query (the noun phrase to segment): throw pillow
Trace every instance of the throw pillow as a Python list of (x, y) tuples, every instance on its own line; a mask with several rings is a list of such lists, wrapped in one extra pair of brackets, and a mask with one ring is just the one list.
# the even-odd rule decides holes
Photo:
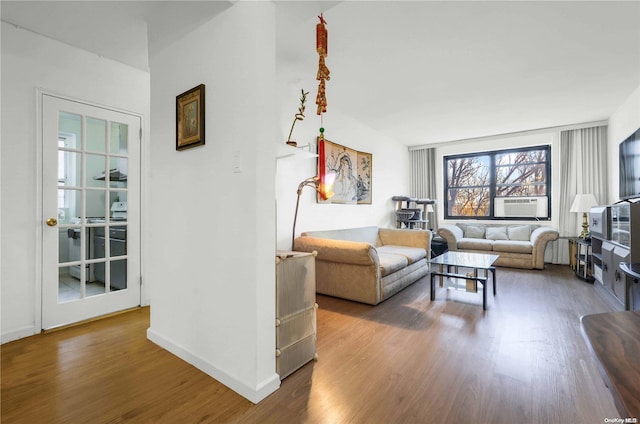
[(526, 241), (530, 240), (531, 233), (531, 229), (529, 225), (525, 225), (521, 226), (508, 226), (508, 235), (510, 240)]
[(484, 238), (485, 232), (485, 228), (484, 226), (474, 225), (467, 225), (464, 231), (464, 237), (469, 238), (473, 238), (480, 239)]
[(487, 227), (486, 232), (486, 238), (490, 240), (508, 240), (507, 231), (506, 227), (501, 226), (497, 226), (495, 227)]

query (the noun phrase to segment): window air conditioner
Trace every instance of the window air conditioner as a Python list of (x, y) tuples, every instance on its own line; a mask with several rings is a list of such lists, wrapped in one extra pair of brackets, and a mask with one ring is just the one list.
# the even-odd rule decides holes
[(548, 218), (548, 209), (547, 211), (548, 202), (546, 196), (540, 196), (538, 197), (498, 197), (494, 198), (494, 216), (497, 217), (547, 218)]

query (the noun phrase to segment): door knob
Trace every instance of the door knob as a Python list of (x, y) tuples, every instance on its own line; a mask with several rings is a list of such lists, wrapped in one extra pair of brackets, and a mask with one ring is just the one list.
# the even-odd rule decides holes
[(51, 227), (52, 227), (56, 226), (58, 222), (56, 218), (49, 218), (46, 220), (46, 224)]

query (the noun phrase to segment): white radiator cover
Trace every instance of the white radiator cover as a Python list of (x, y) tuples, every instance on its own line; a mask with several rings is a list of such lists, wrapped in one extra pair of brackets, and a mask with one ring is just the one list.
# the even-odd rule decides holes
[(546, 196), (537, 196), (535, 197), (498, 197), (494, 198), (494, 216), (498, 217), (547, 218), (548, 218), (548, 201)]

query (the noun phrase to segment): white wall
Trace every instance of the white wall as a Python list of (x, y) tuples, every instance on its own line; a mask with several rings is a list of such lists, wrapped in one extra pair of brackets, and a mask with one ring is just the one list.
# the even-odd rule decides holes
[(142, 114), (146, 125), (149, 112), (149, 74), (144, 72), (32, 33), (1, 22), (1, 99), (2, 103), (1, 154), (2, 188), (1, 235), (1, 336), (3, 342), (34, 334), (40, 330), (39, 305), (40, 281), (36, 280), (39, 264), (36, 260), (38, 243), (37, 236), (41, 223), (37, 221), (36, 198), (37, 177), (39, 171), (36, 167), (36, 88), (39, 87), (51, 92), (107, 106)]
[[(148, 266), (146, 278), (152, 285), (151, 326), (147, 334), (150, 339), (212, 376), (252, 401), (257, 402), (280, 386), (275, 369), (275, 187), (275, 145), (277, 121), (275, 93), (275, 15), (273, 2), (239, 2), (218, 16), (150, 58), (152, 119), (151, 172), (148, 188), (150, 192), (144, 259)], [(175, 96), (201, 83), (206, 85), (206, 145), (179, 152), (175, 150)]]
[[(296, 236), (305, 231), (370, 226), (395, 228), (395, 203), (390, 200), (393, 195), (413, 195), (409, 190), (410, 162), (408, 148), (397, 141), (376, 131), (349, 117), (348, 112), (340, 111), (340, 106), (330, 101), (330, 80), (327, 84), (328, 107), (321, 124), (325, 129), (325, 139), (358, 151), (372, 153), (372, 205), (317, 204), (315, 191), (307, 186), (301, 196), (296, 231)], [(286, 142), (294, 115), (299, 105), (300, 89), (308, 91), (305, 120), (297, 122), (292, 137), (301, 146), (311, 143), (313, 153), (317, 153), (317, 140), (322, 119), (316, 114), (315, 100), (318, 83), (314, 78), (317, 68), (307, 70), (310, 77), (293, 82), (279, 81), (280, 112), (278, 141), (281, 145)], [(306, 178), (317, 175), (317, 158), (305, 158), (294, 157), (278, 160), (276, 178), (277, 222), (277, 248), (285, 250), (291, 249), (293, 223), (298, 185)]]
[[(410, 170), (409, 153), (407, 147), (351, 119), (334, 107), (325, 117), (326, 139), (358, 151), (372, 153), (372, 205), (317, 204), (314, 189), (305, 188), (301, 197), (296, 230), (296, 236), (305, 231), (371, 226), (395, 228), (395, 203), (390, 200), (393, 195), (409, 195), (409, 174)], [(317, 159), (292, 159), (278, 160), (276, 179), (277, 195), (278, 249), (291, 249), (291, 241), (297, 189), (299, 183), (309, 177), (317, 175)], [(319, 125), (319, 119), (314, 114), (307, 118), (315, 123), (307, 133), (300, 131), (304, 136), (297, 141), (305, 144), (310, 141), (315, 148)]]
[(639, 85), (621, 106), (616, 110), (609, 120), (608, 133), (608, 154), (610, 177), (609, 203), (613, 203), (619, 200), (619, 144), (640, 127), (640, 87)]

